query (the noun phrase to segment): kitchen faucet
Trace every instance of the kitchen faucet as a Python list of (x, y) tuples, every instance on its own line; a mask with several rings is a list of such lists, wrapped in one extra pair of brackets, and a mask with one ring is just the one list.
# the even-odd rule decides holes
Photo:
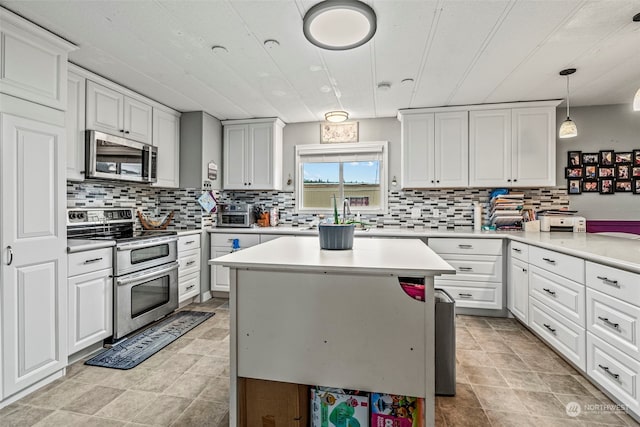
[(350, 205), (349, 200), (345, 198), (343, 202), (343, 216), (342, 214), (343, 219), (343, 223), (347, 222), (346, 221), (347, 215), (351, 215)]

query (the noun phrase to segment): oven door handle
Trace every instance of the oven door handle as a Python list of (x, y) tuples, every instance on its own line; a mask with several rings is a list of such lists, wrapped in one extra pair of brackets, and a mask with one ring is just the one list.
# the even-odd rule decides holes
[(178, 270), (179, 263), (178, 261), (174, 261), (164, 268), (152, 271), (148, 273), (140, 275), (127, 276), (115, 280), (118, 286), (125, 285), (134, 282), (142, 281), (151, 278), (163, 275), (174, 270)]
[(175, 237), (161, 238), (145, 243), (134, 242), (130, 243), (124, 243), (116, 245), (116, 248), (118, 251), (129, 250), (145, 248), (173, 242), (177, 242), (178, 238), (176, 235)]

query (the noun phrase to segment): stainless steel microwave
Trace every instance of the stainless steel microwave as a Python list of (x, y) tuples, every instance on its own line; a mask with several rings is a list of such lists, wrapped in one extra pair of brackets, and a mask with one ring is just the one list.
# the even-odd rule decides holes
[(92, 130), (86, 131), (85, 174), (86, 178), (94, 178), (151, 183), (157, 182), (157, 147), (116, 136)]

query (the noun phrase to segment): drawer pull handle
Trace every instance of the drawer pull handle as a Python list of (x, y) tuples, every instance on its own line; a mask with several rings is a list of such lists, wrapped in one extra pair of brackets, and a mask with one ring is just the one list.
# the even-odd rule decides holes
[(512, 250), (518, 253), (520, 253), (523, 251), (520, 249), (516, 248), (512, 248)]
[(464, 293), (459, 293), (458, 295), (462, 298), (471, 298), (473, 295), (472, 294)]
[(471, 271), (474, 269), (470, 267), (459, 267), (458, 269), (461, 271)]
[(547, 324), (544, 324), (542, 325), (554, 334), (556, 333), (556, 329), (552, 328), (551, 326)]
[(185, 245), (191, 244), (195, 243), (195, 240), (193, 240), (185, 242)]
[(604, 318), (600, 316), (597, 318), (607, 325), (619, 331), (619, 324), (617, 323), (611, 322), (608, 318)]
[(85, 263), (83, 264), (88, 264), (100, 261), (104, 258), (102, 257), (98, 257), (100, 258), (88, 259), (83, 262)]
[(554, 264), (556, 263), (556, 261), (552, 259), (548, 258), (543, 258), (543, 260), (549, 263)]
[(524, 268), (522, 268), (522, 271), (526, 273), (528, 270)]
[(194, 288), (195, 286), (195, 284), (193, 284), (187, 287), (186, 288), (185, 290), (188, 291)]
[(619, 374), (612, 373), (608, 367), (598, 364), (598, 366), (610, 376), (615, 379), (617, 379), (619, 378)]
[(606, 284), (619, 288), (620, 288), (620, 285), (619, 285), (617, 280), (613, 280), (609, 279), (605, 276), (606, 277), (601, 276), (597, 276), (597, 278), (601, 280)]
[(194, 260), (190, 260), (192, 261), (189, 261), (186, 263), (186, 267), (187, 266), (193, 265), (196, 261)]
[(547, 288), (543, 288), (543, 292), (544, 291), (553, 296), (557, 295), (555, 291), (551, 291), (551, 290)]
[(472, 249), (473, 247), (472, 245), (466, 244), (460, 244), (457, 246), (461, 249)]

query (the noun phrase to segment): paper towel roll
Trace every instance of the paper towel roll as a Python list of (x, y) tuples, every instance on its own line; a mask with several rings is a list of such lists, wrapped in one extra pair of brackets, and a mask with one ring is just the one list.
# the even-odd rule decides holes
[(479, 231), (481, 230), (482, 224), (482, 209), (481, 205), (477, 202), (474, 202), (473, 212), (474, 214), (473, 218), (474, 230)]

